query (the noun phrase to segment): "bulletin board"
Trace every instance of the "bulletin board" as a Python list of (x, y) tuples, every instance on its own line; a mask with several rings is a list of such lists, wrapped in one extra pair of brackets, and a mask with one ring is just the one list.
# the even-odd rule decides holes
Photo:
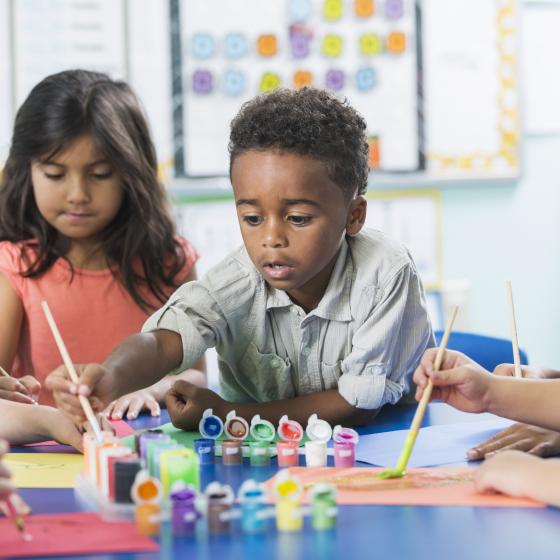
[(283, 87), (291, 88), (311, 85), (327, 89), (342, 99), (346, 98), (367, 120), (372, 166), (386, 171), (413, 171), (420, 167), (419, 145), (416, 6), (414, 0), (274, 0), (184, 0), (179, 3), (184, 104), (183, 109), (183, 128), (185, 152), (184, 173), (190, 176), (225, 175), (229, 169), (227, 147), (230, 122), (242, 104), (260, 93)]
[[(519, 175), (518, 0), (13, 0), (0, 0), (0, 167), (7, 153), (14, 114), (33, 85), (50, 73), (76, 67), (102, 71), (129, 81), (143, 102), (152, 130), (163, 176), (170, 184), (191, 186), (202, 178), (227, 176), (227, 142), (230, 121), (244, 100), (278, 85), (299, 86), (309, 82), (346, 98), (366, 117), (371, 148), (372, 184), (391, 176), (391, 183), (415, 185), (448, 180), (505, 179)], [(212, 181), (204, 184), (203, 190), (217, 190)]]
[(425, 137), (426, 175), (440, 178), (479, 178), (516, 177), (519, 173), (520, 134), (518, 84), (518, 1), (511, 0), (423, 0), (422, 9), (424, 104), (425, 112)]

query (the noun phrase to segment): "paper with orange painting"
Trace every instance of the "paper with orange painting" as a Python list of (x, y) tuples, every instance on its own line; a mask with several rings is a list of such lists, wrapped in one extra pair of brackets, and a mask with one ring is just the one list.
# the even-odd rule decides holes
[[(383, 468), (336, 468), (328, 467), (322, 468), (296, 467), (289, 469), (290, 473), (300, 480), (305, 490), (303, 501), (307, 501), (307, 490), (316, 482), (327, 482), (335, 485), (337, 489), (337, 503), (353, 505), (415, 505), (438, 506), (445, 505), (456, 506), (503, 507), (546, 507), (543, 503), (527, 499), (509, 497), (501, 494), (481, 494), (476, 491), (473, 480), (475, 468), (424, 468), (410, 469), (403, 478), (382, 480), (375, 477)], [(266, 482), (269, 502), (276, 501), (271, 490), (273, 478)]]

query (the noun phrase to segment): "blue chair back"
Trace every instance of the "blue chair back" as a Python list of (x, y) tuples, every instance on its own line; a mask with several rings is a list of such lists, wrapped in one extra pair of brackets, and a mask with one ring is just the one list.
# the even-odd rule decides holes
[[(452, 332), (448, 341), (447, 348), (462, 352), (474, 360), (490, 372), (492, 372), (496, 366), (502, 363), (513, 363), (513, 352), (511, 340), (469, 333), (463, 332)], [(526, 352), (520, 349), (520, 360), (522, 365), (528, 365), (528, 358)], [(443, 335), (443, 331), (436, 331), (435, 335), (438, 345)]]

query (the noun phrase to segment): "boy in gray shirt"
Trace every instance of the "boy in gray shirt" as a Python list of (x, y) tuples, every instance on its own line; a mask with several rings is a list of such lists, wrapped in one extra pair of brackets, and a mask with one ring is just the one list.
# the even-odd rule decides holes
[[(166, 305), (147, 320), (142, 333), (129, 338), (110, 355), (103, 365), (88, 365), (82, 369), (80, 390), (104, 404), (123, 394), (154, 383), (165, 374), (189, 369), (209, 347), (216, 347), (219, 358), (221, 394), (178, 380), (165, 399), (174, 425), (186, 429), (194, 429), (206, 407), (223, 417), (232, 409), (249, 420), (255, 413), (276, 423), (283, 414), (304, 423), (313, 412), (332, 423), (351, 425), (368, 423), (385, 403), (396, 403), (408, 387), (409, 380), (426, 348), (433, 345), (433, 336), (426, 310), (422, 286), (407, 249), (377, 231), (362, 231), (367, 207), (368, 147), (363, 119), (355, 110), (321, 90), (306, 88), (297, 91), (281, 90), (259, 96), (244, 105), (230, 127), (230, 174), (244, 246), (208, 272), (203, 279), (185, 284), (172, 295)], [(49, 385), (69, 413), (82, 416), (77, 399), (59, 397), (73, 387), (66, 379), (65, 367), (50, 374)]]

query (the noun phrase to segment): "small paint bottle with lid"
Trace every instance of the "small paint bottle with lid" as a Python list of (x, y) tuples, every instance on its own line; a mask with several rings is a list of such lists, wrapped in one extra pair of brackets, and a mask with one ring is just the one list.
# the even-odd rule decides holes
[(297, 466), (299, 461), (298, 453), (299, 447), (299, 443), (303, 437), (304, 431), (302, 427), (297, 421), (289, 420), (288, 416), (284, 415), (280, 420), (277, 432), (280, 439), (277, 443), (277, 452), (278, 466), (285, 467)]
[(309, 467), (323, 467), (327, 465), (327, 442), (331, 439), (332, 433), (332, 428), (329, 423), (318, 418), (317, 414), (313, 414), (309, 419), (306, 429), (306, 434), (309, 439), (305, 444), (305, 449), (306, 465)]
[(341, 467), (346, 468), (353, 467), (355, 462), (355, 449), (359, 439), (358, 433), (354, 430), (350, 428), (345, 428), (338, 425), (333, 429), (334, 451), (334, 461), (335, 467)]
[(251, 466), (265, 466), (270, 464), (270, 446), (276, 435), (276, 430), (272, 423), (264, 419), (261, 419), (260, 415), (256, 415), (251, 419), (250, 432), (250, 436), (253, 441), (249, 444), (250, 452), (250, 462)]

